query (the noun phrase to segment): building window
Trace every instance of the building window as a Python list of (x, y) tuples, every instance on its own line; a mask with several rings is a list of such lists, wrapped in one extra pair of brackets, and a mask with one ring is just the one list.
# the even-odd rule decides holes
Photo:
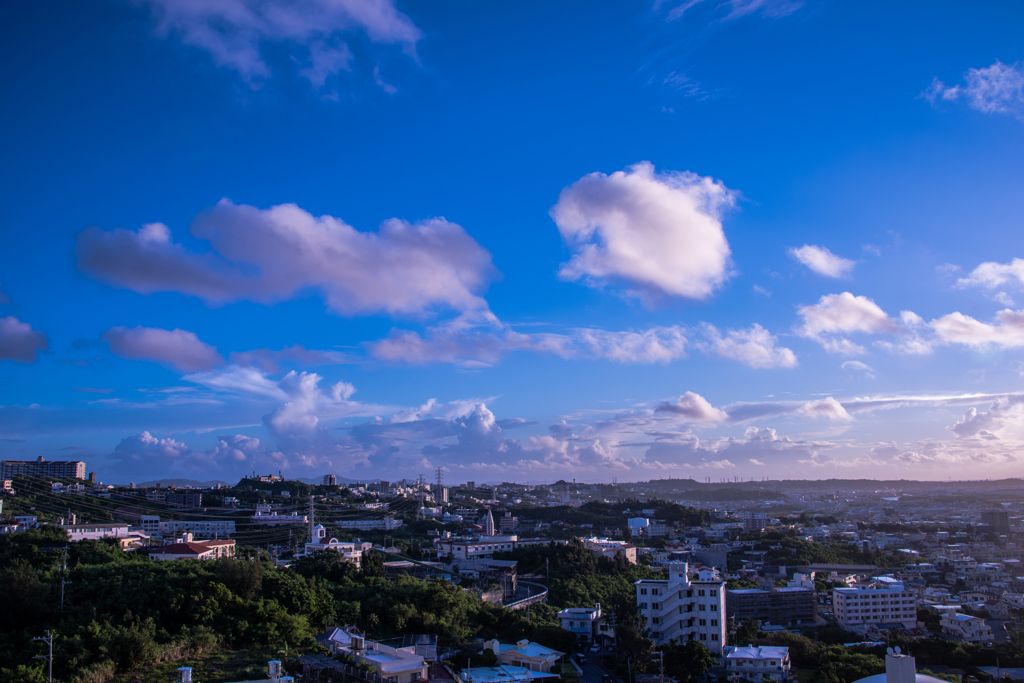
[(647, 595), (647, 589), (645, 588), (641, 588), (640, 590), (640, 594), (643, 595)]
[(706, 625), (706, 620), (704, 619), (699, 619), (699, 625), (702, 626)]
[(659, 608), (660, 610), (660, 603), (652, 603), (652, 609), (658, 610)]
[(711, 639), (713, 641), (718, 641), (718, 634), (712, 634)]
[(660, 618), (658, 617), (653, 617), (652, 619), (652, 623), (656, 625), (659, 624), (660, 624)]
[(700, 635), (699, 633), (700, 640), (705, 640), (707, 639), (706, 634), (702, 633)]
[(717, 590), (713, 589), (709, 591), (709, 595), (712, 597), (716, 597), (717, 595)]
[(652, 588), (651, 593), (653, 595), (658, 595), (658, 588)]
[(698, 611), (705, 611), (705, 607), (707, 607), (703, 604), (699, 604), (698, 607)]
[(711, 623), (711, 626), (717, 626), (718, 624), (718, 620), (716, 619), (712, 619), (710, 623)]
[(699, 589), (698, 592), (698, 596), (703, 597), (705, 594), (705, 590), (703, 589)]
[(711, 605), (710, 606), (710, 611), (717, 611), (717, 608), (718, 606), (714, 604), (713, 604)]

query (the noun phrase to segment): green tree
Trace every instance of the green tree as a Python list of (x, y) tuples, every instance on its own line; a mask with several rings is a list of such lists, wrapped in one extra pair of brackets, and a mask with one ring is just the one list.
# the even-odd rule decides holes
[(750, 645), (761, 639), (764, 635), (757, 620), (752, 619), (748, 619), (741, 624), (736, 630), (732, 645), (741, 646)]
[(682, 683), (686, 683), (694, 678), (704, 676), (714, 663), (708, 648), (698, 641), (688, 641), (682, 645), (674, 641), (657, 649), (664, 654), (665, 673)]

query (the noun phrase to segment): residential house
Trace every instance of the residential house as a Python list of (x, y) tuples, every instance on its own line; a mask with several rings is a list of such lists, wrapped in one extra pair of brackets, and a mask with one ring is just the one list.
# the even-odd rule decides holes
[(785, 683), (790, 680), (791, 664), (788, 647), (750, 646), (745, 647), (737, 646), (730, 646), (725, 648), (724, 660), (727, 677), (729, 681), (750, 681), (754, 683), (761, 683), (766, 676), (779, 683)]
[(524, 639), (512, 644), (503, 644), (496, 640), (492, 640), (484, 642), (484, 648), (492, 651), (497, 658), (498, 665), (521, 667), (534, 672), (551, 673), (551, 668), (566, 654)]

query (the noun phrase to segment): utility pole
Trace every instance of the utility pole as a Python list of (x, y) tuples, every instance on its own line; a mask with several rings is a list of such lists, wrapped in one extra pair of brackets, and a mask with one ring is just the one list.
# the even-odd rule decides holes
[(660, 676), (659, 683), (665, 683), (664, 668), (664, 652), (658, 652), (657, 655), (659, 660), (660, 668)]
[(308, 535), (310, 543), (314, 543), (317, 541), (314, 537), (314, 501), (313, 496), (311, 493), (309, 502), (308, 521)]
[(47, 634), (46, 637), (39, 637), (33, 638), (33, 641), (42, 641), (47, 643), (48, 647), (48, 655), (32, 657), (36, 659), (40, 658), (48, 660), (48, 683), (52, 683), (52, 640), (51, 630), (47, 630)]
[(443, 468), (439, 465), (436, 469), (436, 483), (439, 492), (443, 487)]
[(64, 613), (64, 602), (65, 586), (70, 584), (72, 582), (65, 581), (66, 575), (67, 549), (68, 550), (67, 546), (65, 546), (62, 564), (62, 570), (60, 584), (60, 613)]

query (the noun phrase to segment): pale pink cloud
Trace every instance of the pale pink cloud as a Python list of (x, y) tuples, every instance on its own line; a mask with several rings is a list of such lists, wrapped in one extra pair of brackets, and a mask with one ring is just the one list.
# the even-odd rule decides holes
[(115, 355), (132, 360), (145, 360), (157, 362), (181, 372), (197, 372), (207, 370), (222, 365), (224, 360), (214, 347), (201, 341), (195, 333), (179, 329), (170, 330), (138, 326), (134, 328), (114, 327), (104, 333), (102, 337)]
[(419, 315), (438, 307), (464, 311), (484, 311), (488, 305), (479, 295), (497, 275), (488, 253), (458, 225), (438, 217), (413, 224), (397, 219), (386, 220), (378, 232), (361, 232), (332, 216), (316, 217), (290, 203), (264, 210), (223, 200), (194, 218), (190, 230), (196, 239), (209, 241), (211, 252), (191, 252), (172, 240), (170, 230), (161, 223), (148, 224), (138, 231), (87, 229), (78, 235), (76, 250), (78, 266), (85, 273), (109, 284), (145, 294), (168, 291), (196, 296), (213, 305), (242, 300), (270, 303), (287, 300), (309, 289), (320, 292), (332, 312), (348, 315), (382, 312), (399, 315)]

